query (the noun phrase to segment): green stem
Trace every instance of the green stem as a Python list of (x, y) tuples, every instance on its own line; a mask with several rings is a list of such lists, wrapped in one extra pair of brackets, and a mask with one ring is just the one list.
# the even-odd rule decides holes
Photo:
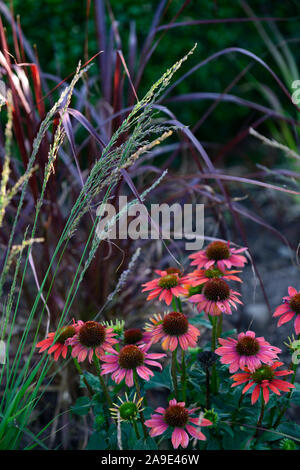
[(133, 421), (132, 421), (135, 432), (138, 440), (139, 438), (140, 440), (140, 436), (137, 425), (134, 419)]
[[(289, 406), (289, 404), (293, 389), (291, 389), (288, 394), (287, 397), (287, 404), (280, 412), (274, 424), (274, 430), (280, 424), (281, 420), (283, 417)], [(296, 377), (297, 370), (298, 364), (293, 363), (292, 362), (290, 367), (294, 372), (293, 376), (291, 380), (291, 383), (294, 384)], [(298, 340), (300, 340), (300, 333), (298, 336)]]
[(212, 351), (214, 352), (216, 348), (217, 330), (217, 322), (218, 320), (216, 316), (211, 316), (212, 330), (211, 347)]
[(178, 311), (182, 313), (182, 306), (181, 301), (179, 297), (177, 297), (176, 300)]
[(182, 350), (181, 370), (181, 381), (182, 395), (182, 399), (185, 403), (186, 401), (186, 369), (185, 356), (185, 352), (186, 351)]
[(209, 369), (210, 368), (206, 367), (206, 409), (209, 410), (210, 408), (210, 374)]
[(222, 334), (223, 318), (223, 314), (219, 315), (217, 324), (216, 333), (216, 346), (218, 342), (218, 339), (221, 335)]
[[(138, 399), (141, 399), (141, 392), (139, 382), (136, 371), (134, 369), (133, 374), (133, 376), (136, 389), (136, 391)], [(144, 435), (144, 438), (147, 439), (148, 435), (147, 430), (145, 424), (145, 420), (144, 415), (142, 410), (140, 410), (139, 413)]]
[(245, 396), (245, 394), (241, 393), (238, 404), (237, 408), (235, 409), (232, 415), (232, 425), (236, 424), (235, 423), (236, 415), (237, 415), (240, 408), (243, 400)]
[(171, 373), (173, 384), (174, 391), (176, 400), (178, 400), (178, 387), (176, 369), (176, 365), (177, 347), (172, 353), (172, 360), (171, 369)]
[(263, 393), (261, 391), (261, 409), (260, 413), (256, 427), (256, 431), (254, 437), (255, 438), (257, 438), (259, 434), (260, 428), (262, 424), (263, 419), (265, 410), (265, 402), (263, 397)]
[(172, 299), (172, 307), (174, 312), (177, 312), (177, 308), (176, 297), (173, 296)]
[[(214, 352), (216, 348), (217, 336), (217, 325), (218, 319), (216, 316), (212, 316), (210, 320), (212, 324), (212, 331), (211, 348), (213, 352)], [(213, 394), (218, 392), (218, 380), (217, 375), (216, 364), (213, 364), (212, 368), (211, 381), (211, 386)]]
[(74, 363), (79, 374), (81, 375), (86, 386), (90, 396), (91, 398), (94, 394), (94, 392), (92, 388), (88, 382), (76, 358), (74, 356), (73, 361), (74, 359)]
[(94, 351), (94, 361), (96, 368), (100, 384), (107, 400), (108, 405), (109, 405), (111, 408), (113, 404), (111, 398), (104, 380), (101, 374), (101, 369), (100, 362)]

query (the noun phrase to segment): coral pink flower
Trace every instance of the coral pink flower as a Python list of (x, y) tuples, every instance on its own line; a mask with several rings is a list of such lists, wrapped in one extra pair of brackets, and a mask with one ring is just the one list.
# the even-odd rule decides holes
[(230, 364), (229, 370), (231, 373), (236, 372), (239, 368), (243, 370), (245, 366), (252, 372), (253, 372), (264, 363), (268, 364), (272, 364), (273, 360), (278, 358), (277, 354), (281, 352), (281, 349), (271, 345), (262, 337), (255, 337), (255, 333), (252, 331), (248, 331), (245, 333), (240, 333), (237, 340), (232, 338), (219, 338), (219, 342), (222, 346), (216, 349), (215, 353), (221, 356), (221, 363), (226, 364)]
[(179, 312), (171, 312), (164, 314), (163, 318), (161, 314), (155, 314), (150, 320), (151, 323), (146, 325), (146, 330), (151, 333), (151, 342), (156, 343), (162, 340), (162, 349), (167, 350), (174, 351), (179, 344), (182, 349), (186, 350), (190, 347), (195, 347), (197, 343), (198, 337), (200, 335), (200, 331), (195, 327), (189, 323), (187, 317), (183, 314)]
[[(50, 332), (47, 337), (47, 338), (43, 340), (36, 344), (36, 348), (40, 348), (39, 353), (43, 352), (49, 348), (48, 355), (54, 353), (54, 360), (57, 361), (61, 354), (64, 359), (65, 359), (67, 355), (68, 349), (66, 342), (69, 338), (73, 337), (76, 333), (76, 324), (74, 323), (73, 325), (65, 326), (61, 328), (56, 332)], [(57, 338), (54, 340), (55, 336)]]
[(150, 300), (159, 296), (159, 300), (164, 300), (168, 306), (171, 304), (173, 296), (175, 297), (179, 297), (187, 294), (187, 290), (183, 285), (184, 280), (180, 276), (180, 272), (177, 272), (176, 268), (171, 268), (172, 270), (170, 273), (170, 269), (164, 271), (158, 270), (154, 271), (161, 276), (160, 277), (141, 285), (145, 288), (141, 292), (151, 291), (148, 296), (146, 300)]
[(154, 375), (153, 372), (145, 365), (150, 365), (162, 368), (161, 364), (155, 360), (166, 356), (166, 354), (149, 353), (147, 352), (151, 344), (139, 346), (131, 344), (124, 346), (119, 352), (114, 350), (111, 351), (107, 354), (102, 355), (100, 359), (103, 361), (101, 375), (112, 373), (112, 378), (116, 383), (120, 383), (125, 377), (125, 382), (127, 386), (132, 387), (134, 383), (133, 376), (134, 370), (144, 380), (149, 381), (150, 377)]
[(97, 322), (91, 321), (84, 322), (79, 319), (76, 329), (76, 335), (68, 339), (66, 343), (67, 345), (72, 346), (72, 356), (77, 358), (78, 362), (82, 362), (88, 357), (89, 362), (92, 363), (94, 352), (98, 358), (106, 351), (111, 351), (113, 343), (114, 345), (118, 341), (113, 337), (117, 334), (113, 332), (113, 328), (108, 328)]
[(207, 426), (212, 425), (211, 421), (204, 418), (194, 417), (190, 417), (198, 408), (189, 409), (185, 407), (185, 402), (177, 402), (175, 398), (169, 401), (169, 407), (165, 409), (161, 407), (159, 407), (155, 410), (156, 414), (152, 414), (150, 419), (145, 421), (145, 425), (150, 428), (150, 436), (153, 437), (163, 434), (169, 427), (173, 429), (171, 441), (173, 446), (176, 450), (180, 444), (183, 448), (187, 448), (190, 439), (188, 433), (194, 438), (201, 440), (206, 440), (205, 435), (199, 430), (200, 426)]
[(262, 365), (253, 372), (250, 372), (249, 369), (245, 368), (245, 372), (238, 373), (232, 376), (232, 378), (235, 382), (232, 387), (247, 383), (242, 392), (244, 395), (254, 384), (251, 400), (252, 404), (256, 403), (259, 397), (261, 390), (266, 404), (269, 399), (269, 390), (280, 396), (280, 391), (287, 392), (291, 389), (296, 387), (292, 384), (280, 379), (277, 377), (289, 375), (294, 372), (290, 370), (286, 370), (276, 371), (277, 368), (283, 365), (283, 363), (275, 361), (272, 365)]
[(208, 269), (197, 269), (190, 273), (186, 276), (185, 280), (191, 287), (195, 287), (204, 284), (211, 279), (222, 279), (227, 280), (225, 279), (241, 282), (243, 281), (239, 278), (240, 277), (233, 275), (242, 271), (231, 270), (233, 271), (224, 271), (224, 272), (217, 268), (212, 267)]
[(151, 337), (150, 333), (146, 332), (139, 328), (132, 328), (124, 331), (124, 341), (125, 345), (132, 344), (140, 345), (149, 343), (151, 339)]
[(226, 242), (216, 241), (209, 244), (205, 250), (201, 250), (189, 256), (193, 260), (190, 265), (194, 265), (198, 266), (198, 269), (203, 268), (208, 269), (216, 264), (218, 268), (222, 271), (229, 269), (233, 266), (239, 267), (243, 267), (247, 261), (246, 257), (239, 253), (245, 252), (248, 248), (241, 248), (237, 249), (230, 246), (230, 242), (224, 243)]
[(192, 295), (188, 300), (193, 303), (197, 303), (197, 308), (200, 313), (203, 310), (208, 314), (215, 316), (219, 315), (223, 313), (231, 315), (232, 313), (231, 308), (237, 308), (236, 303), (242, 304), (242, 302), (238, 299), (239, 293), (230, 289), (229, 285), (222, 279), (211, 279), (205, 283), (203, 290), (201, 294)]
[(278, 327), (285, 323), (289, 321), (296, 315), (295, 319), (294, 324), (295, 331), (297, 335), (300, 334), (300, 291), (298, 292), (295, 288), (290, 286), (288, 289), (289, 296), (283, 297), (283, 304), (277, 307), (272, 317), (281, 317), (278, 322)]

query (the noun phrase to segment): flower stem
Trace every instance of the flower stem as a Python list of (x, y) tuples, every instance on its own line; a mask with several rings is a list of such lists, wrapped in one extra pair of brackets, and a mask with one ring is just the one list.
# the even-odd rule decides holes
[(219, 314), (217, 325), (216, 332), (216, 346), (218, 342), (218, 338), (221, 336), (222, 332), (223, 320), (223, 315), (222, 312), (220, 316)]
[[(211, 348), (213, 352), (214, 352), (216, 348), (217, 338), (217, 327), (218, 319), (216, 316), (212, 316), (210, 320), (212, 324), (212, 331)], [(218, 391), (218, 380), (217, 375), (216, 364), (213, 364), (212, 369), (211, 382), (211, 386), (213, 393), (217, 393)]]
[(177, 306), (176, 297), (173, 296), (172, 299), (172, 307), (175, 312), (177, 312)]
[(178, 298), (177, 296), (176, 301), (178, 307), (178, 311), (182, 313), (182, 306), (181, 301), (179, 297)]
[[(141, 397), (141, 392), (139, 382), (136, 371), (134, 369), (133, 374), (133, 376), (136, 389), (137, 396), (139, 400), (143, 397)], [(145, 439), (148, 437), (147, 428), (146, 430), (145, 421), (144, 415), (142, 410), (140, 410), (139, 413)]]
[(209, 410), (210, 408), (210, 374), (209, 367), (206, 367), (206, 409)]
[(109, 405), (111, 408), (113, 404), (111, 398), (104, 380), (101, 374), (101, 369), (100, 362), (94, 351), (94, 361), (96, 368), (100, 384), (107, 400), (108, 405)]
[(76, 358), (74, 356), (73, 361), (74, 359), (74, 363), (79, 374), (81, 375), (86, 386), (90, 396), (91, 397), (93, 396), (94, 392), (83, 373), (83, 372)]
[(137, 425), (134, 419), (133, 421), (132, 421), (135, 432), (138, 440), (139, 438), (140, 440), (140, 436)]
[(235, 423), (236, 415), (237, 415), (240, 408), (243, 400), (245, 396), (245, 394), (241, 393), (238, 404), (237, 408), (235, 409), (232, 415), (232, 427)]
[(256, 427), (256, 431), (254, 437), (255, 438), (257, 438), (259, 434), (260, 428), (262, 424), (263, 419), (265, 410), (265, 403), (262, 391), (261, 393), (261, 409), (260, 413)]
[[(280, 412), (274, 424), (274, 430), (280, 424), (281, 420), (283, 417), (289, 406), (289, 404), (292, 393), (293, 390), (291, 389), (288, 394), (287, 397), (287, 404)], [(291, 380), (291, 383), (294, 384), (296, 377), (297, 370), (298, 364), (292, 362), (290, 367), (294, 372), (293, 376)], [(298, 340), (300, 340), (300, 333), (298, 336)]]
[[(275, 422), (273, 427), (274, 429), (278, 427), (281, 421), (289, 406), (289, 404), (293, 389), (291, 389), (287, 395), (287, 404), (280, 412)], [(293, 364), (292, 367), (294, 373), (290, 383), (294, 384), (296, 376), (297, 368), (298, 364)]]
[(171, 374), (173, 383), (173, 386), (176, 400), (178, 400), (178, 387), (176, 370), (177, 348), (172, 352), (172, 353)]
[(185, 352), (186, 351), (182, 350), (181, 370), (181, 381), (182, 395), (182, 399), (185, 403), (186, 399), (186, 369), (185, 356)]

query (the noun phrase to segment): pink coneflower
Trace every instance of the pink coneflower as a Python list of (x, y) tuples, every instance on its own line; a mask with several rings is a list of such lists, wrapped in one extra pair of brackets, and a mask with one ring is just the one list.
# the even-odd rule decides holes
[(203, 268), (208, 269), (216, 264), (218, 268), (222, 271), (229, 269), (233, 266), (239, 267), (243, 267), (247, 261), (245, 256), (240, 255), (240, 253), (245, 252), (248, 248), (240, 248), (238, 249), (231, 247), (229, 242), (225, 243), (226, 242), (216, 241), (209, 244), (205, 250), (201, 250), (189, 256), (193, 260), (190, 265), (194, 265), (198, 266), (198, 269)]
[(204, 284), (211, 279), (222, 279), (227, 280), (225, 279), (241, 282), (243, 281), (239, 278), (240, 277), (233, 275), (242, 271), (231, 270), (233, 271), (224, 271), (224, 272), (219, 269), (215, 267), (212, 267), (208, 269), (197, 269), (187, 275), (184, 282), (188, 282), (191, 287), (195, 287)]
[(229, 285), (222, 279), (211, 279), (205, 283), (203, 290), (201, 294), (192, 295), (189, 299), (190, 302), (197, 304), (197, 308), (199, 312), (204, 311), (208, 314), (215, 316), (219, 315), (222, 313), (228, 314), (232, 314), (231, 308), (237, 308), (236, 303), (242, 304), (242, 302), (238, 299), (239, 293), (230, 289)]
[(277, 358), (277, 354), (281, 352), (281, 349), (271, 345), (262, 337), (255, 337), (255, 333), (252, 331), (248, 331), (245, 333), (240, 333), (237, 340), (232, 338), (219, 338), (219, 342), (222, 346), (215, 350), (215, 353), (221, 356), (221, 363), (226, 364), (230, 364), (229, 370), (231, 373), (236, 372), (239, 368), (243, 370), (245, 366), (252, 372), (253, 372), (264, 363), (268, 364), (272, 364), (273, 360)]
[(179, 297), (188, 293), (183, 285), (184, 281), (180, 276), (180, 273), (177, 272), (176, 268), (171, 268), (172, 272), (156, 270), (155, 272), (160, 275), (160, 277), (141, 285), (145, 288), (141, 292), (151, 291), (146, 300), (150, 300), (159, 296), (159, 300), (164, 300), (168, 306), (171, 304), (173, 296), (175, 297)]
[(189, 323), (187, 317), (183, 314), (179, 312), (170, 312), (163, 315), (159, 314), (155, 314), (150, 320), (151, 323), (146, 325), (146, 329), (151, 333), (151, 342), (156, 343), (162, 340), (162, 349), (167, 350), (174, 351), (179, 344), (182, 349), (186, 350), (190, 347), (196, 347), (198, 336), (200, 335), (200, 331), (195, 327)]
[(277, 368), (283, 365), (283, 363), (275, 361), (272, 365), (262, 365), (253, 372), (250, 372), (249, 369), (245, 368), (245, 372), (238, 373), (232, 376), (232, 378), (235, 382), (232, 387), (247, 383), (242, 392), (244, 395), (253, 385), (255, 386), (252, 392), (251, 401), (253, 405), (258, 399), (262, 389), (264, 401), (266, 404), (269, 399), (269, 390), (280, 396), (280, 391), (287, 392), (294, 387), (294, 385), (284, 380), (278, 379), (278, 377), (288, 375), (293, 373), (293, 371), (287, 370), (276, 371)]
[(117, 343), (117, 340), (113, 337), (117, 334), (113, 332), (113, 328), (108, 328), (97, 322), (91, 321), (84, 322), (79, 319), (77, 326), (75, 336), (67, 340), (66, 344), (72, 347), (72, 356), (77, 358), (78, 362), (83, 362), (87, 356), (90, 363), (92, 363), (94, 352), (98, 358), (106, 351), (111, 351), (113, 344)]
[(205, 435), (200, 431), (199, 427), (212, 425), (211, 421), (204, 418), (194, 417), (190, 417), (198, 408), (189, 409), (185, 407), (185, 402), (177, 402), (175, 398), (169, 401), (169, 407), (165, 409), (159, 406), (155, 411), (158, 414), (152, 414), (150, 419), (145, 421), (145, 425), (151, 429), (149, 434), (152, 437), (158, 436), (164, 433), (169, 427), (173, 428), (172, 437), (172, 445), (176, 450), (180, 444), (183, 448), (187, 448), (190, 439), (188, 433), (194, 438), (201, 440), (206, 440)]
[(119, 351), (112, 350), (107, 354), (102, 355), (100, 359), (103, 361), (101, 375), (112, 373), (112, 378), (116, 383), (120, 383), (125, 377), (125, 382), (127, 386), (132, 387), (134, 383), (133, 376), (133, 372), (136, 371), (139, 376), (144, 380), (149, 381), (150, 377), (154, 375), (153, 372), (145, 365), (150, 365), (162, 368), (161, 364), (155, 360), (166, 356), (166, 354), (158, 353), (149, 353), (147, 352), (150, 346), (150, 344), (139, 346), (131, 344), (125, 346)]
[(146, 332), (139, 328), (132, 328), (124, 331), (124, 341), (125, 345), (132, 344), (140, 345), (149, 343), (151, 339), (151, 337), (150, 333)]
[[(54, 360), (57, 361), (60, 355), (65, 359), (67, 355), (68, 349), (66, 342), (69, 338), (73, 337), (76, 333), (76, 325), (75, 323), (72, 325), (64, 326), (57, 331), (59, 332), (50, 332), (47, 337), (47, 338), (43, 340), (36, 344), (36, 348), (40, 348), (39, 353), (43, 352), (49, 348), (48, 355), (54, 353)], [(54, 341), (55, 336), (57, 336), (55, 342)]]
[(285, 323), (289, 321), (296, 315), (295, 319), (294, 324), (295, 331), (297, 335), (300, 334), (300, 291), (298, 292), (295, 288), (290, 286), (288, 289), (289, 296), (283, 297), (283, 305), (278, 306), (274, 312), (273, 317), (281, 317), (278, 322), (278, 327)]

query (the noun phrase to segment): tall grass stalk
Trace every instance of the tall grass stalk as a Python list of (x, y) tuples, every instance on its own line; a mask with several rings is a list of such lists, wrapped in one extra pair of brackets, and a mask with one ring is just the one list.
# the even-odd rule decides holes
[[(168, 86), (173, 75), (193, 51), (194, 47), (190, 52), (169, 69), (164, 74), (150, 89), (143, 99), (136, 104), (117, 130), (92, 167), (65, 224), (37, 293), (17, 346), (12, 339), (17, 320), (24, 311), (23, 300), (25, 279), (28, 275), (29, 262), (33, 243), (43, 241), (35, 235), (39, 231), (40, 212), (43, 205), (49, 179), (54, 170), (58, 152), (64, 141), (65, 134), (63, 119), (70, 104), (73, 91), (76, 84), (89, 67), (81, 69), (79, 65), (72, 81), (65, 89), (41, 124), (33, 145), (33, 150), (29, 160), (25, 174), (13, 193), (20, 192), (16, 213), (13, 221), (0, 278), (0, 295), (4, 307), (1, 322), (1, 339), (6, 343), (6, 357), (5, 364), (0, 365), (0, 383), (2, 390), (0, 409), (0, 449), (16, 449), (22, 447), (22, 438), (26, 435), (27, 448), (38, 445), (45, 448), (40, 431), (36, 437), (30, 430), (30, 420), (33, 412), (55, 374), (46, 379), (52, 363), (45, 352), (38, 360), (34, 354), (36, 342), (40, 336), (40, 330), (43, 326), (46, 306), (52, 289), (59, 275), (59, 267), (71, 238), (75, 236), (82, 217), (89, 211), (97, 196), (104, 190), (100, 208), (104, 206), (121, 177), (121, 170), (129, 167), (144, 150), (151, 147), (151, 135), (158, 135), (157, 144), (168, 135), (171, 126), (166, 126), (156, 119), (154, 105), (161, 92)], [(60, 117), (49, 152), (39, 197), (37, 201), (31, 227), (26, 227), (19, 245), (14, 245), (15, 238), (21, 236), (17, 233), (16, 228), (21, 216), (29, 181), (36, 164), (36, 159), (40, 145), (54, 118), (59, 113)], [(94, 220), (83, 249), (58, 322), (57, 330), (68, 321), (69, 314), (85, 274), (103, 239), (96, 231), (101, 215), (101, 209)], [(11, 115), (9, 115), (7, 129), (7, 153), (5, 169), (1, 176), (1, 194), (7, 195), (7, 189), (9, 166), (9, 150), (11, 143)], [(2, 221), (4, 218), (8, 200), (2, 197)], [(5, 296), (3, 287), (6, 282), (10, 282), (9, 294)], [(10, 281), (13, 263), (12, 254), (16, 257), (14, 272)], [(51, 423), (42, 428), (44, 433)]]

